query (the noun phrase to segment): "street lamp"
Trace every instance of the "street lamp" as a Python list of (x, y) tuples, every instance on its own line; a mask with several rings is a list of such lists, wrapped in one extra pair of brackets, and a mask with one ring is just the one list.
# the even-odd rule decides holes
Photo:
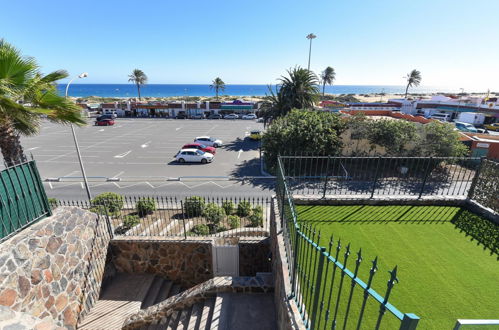
[[(77, 153), (80, 166), (83, 178), (86, 191), (89, 201), (91, 201), (91, 195), (85, 171), (82, 160), (78, 143), (73, 124), (70, 124), (73, 137)], [(66, 87), (65, 96), (67, 100), (68, 97), (68, 92), (70, 84), (71, 84), (76, 77), (69, 81)], [(88, 77), (88, 73), (84, 72), (77, 76), (77, 78), (84, 78)]]
[(309, 34), (305, 37), (310, 40), (309, 52), (308, 67), (309, 72), (310, 70), (310, 64), (311, 54), (312, 40), (316, 38), (317, 36), (312, 33)]

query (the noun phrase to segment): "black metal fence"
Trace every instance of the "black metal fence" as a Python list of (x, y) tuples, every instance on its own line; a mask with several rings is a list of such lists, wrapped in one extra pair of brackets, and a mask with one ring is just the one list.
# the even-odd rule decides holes
[[(377, 293), (372, 287), (373, 279), (377, 273), (377, 258), (371, 261), (372, 265), (369, 270), (366, 282), (360, 278), (361, 267), (364, 263), (361, 250), (351, 257), (350, 245), (346, 245), (331, 237), (327, 247), (321, 247), (318, 243), (320, 239), (320, 232), (316, 232), (313, 228), (298, 222), (293, 196), (286, 179), (290, 175), (285, 172), (282, 159), (278, 159), (276, 190), (278, 206), (280, 214), (291, 285), (293, 298), (297, 304), (303, 320), (308, 329), (334, 329), (338, 328), (347, 329), (416, 329), (420, 318), (414, 314), (401, 312), (389, 302), (390, 295), (397, 280), (397, 267), (391, 270), (384, 295)], [(349, 261), (354, 263), (353, 271), (347, 268)]]
[(319, 196), (323, 198), (333, 198), (339, 196), (346, 198), (372, 198), (380, 196), (392, 196), (412, 198), (419, 198), (427, 196), (434, 196), (467, 197), (477, 171), (480, 166), (481, 158), (423, 157), (338, 157), (316, 156), (280, 156), (281, 164), (285, 173), (287, 182), (294, 195), (306, 195)]
[(479, 168), (475, 180), (469, 193), (469, 198), (494, 211), (499, 213), (499, 162), (497, 161), (484, 159)]
[(0, 172), (0, 220), (1, 224), (0, 231), (0, 241), (7, 239), (14, 233), (31, 224), (47, 216), (51, 216), (51, 211), (34, 159), (6, 168)]
[(255, 198), (235, 198), (189, 197), (182, 199), (171, 197), (124, 197), (118, 198), (114, 197), (95, 198), (92, 202), (78, 201), (54, 201), (51, 207), (64, 206), (77, 206), (100, 214), (109, 219), (109, 226), (115, 237), (133, 236), (146, 237), (182, 237), (186, 239), (191, 236), (216, 237), (240, 237), (269, 236), (269, 220), (271, 199), (267, 197)]

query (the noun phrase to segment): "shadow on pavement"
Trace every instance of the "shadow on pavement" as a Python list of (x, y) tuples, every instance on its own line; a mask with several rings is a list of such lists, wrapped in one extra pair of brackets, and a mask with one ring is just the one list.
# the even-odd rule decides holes
[(260, 171), (260, 158), (255, 158), (245, 161), (236, 165), (235, 169), (229, 174), (236, 178), (240, 178), (242, 184), (247, 184), (252, 185), (256, 187), (260, 187), (264, 189), (275, 190), (275, 178), (271, 177), (265, 178), (266, 177), (261, 178), (262, 175)]
[(223, 149), (230, 151), (238, 151), (242, 150), (243, 151), (258, 150), (260, 145), (260, 141), (256, 141), (252, 140), (248, 137), (243, 138), (245, 139), (238, 138), (234, 141), (232, 141), (222, 146), (222, 150)]

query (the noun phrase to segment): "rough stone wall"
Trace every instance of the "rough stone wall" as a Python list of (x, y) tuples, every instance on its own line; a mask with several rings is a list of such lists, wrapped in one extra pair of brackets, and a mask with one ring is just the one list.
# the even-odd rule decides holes
[(239, 239), (239, 272), (240, 276), (256, 276), (256, 273), (261, 272), (271, 272), (270, 255), (270, 238), (257, 240), (253, 239)]
[(290, 277), (288, 270), (281, 225), (280, 227), (280, 218), (276, 200), (277, 199), (273, 198), (271, 212), (270, 226), (272, 259), (272, 268), (274, 280), (274, 300), (276, 307), (276, 312), (278, 327), (283, 330), (292, 329), (298, 329), (302, 330), (306, 329), (297, 306), (294, 300), (289, 298), (291, 292)]
[(6, 306), (14, 311), (26, 313), (41, 319), (52, 318), (58, 326), (63, 326), (69, 329), (75, 328), (80, 311), (87, 311), (94, 300), (98, 298), (109, 238), (105, 222), (94, 214), (75, 207), (58, 207), (52, 217), (47, 218), (29, 227), (7, 241), (0, 246), (0, 305)]
[(0, 329), (25, 330), (64, 330), (65, 328), (57, 326), (51, 318), (47, 317), (46, 319), (42, 320), (31, 315), (26, 313), (18, 312), (14, 311), (9, 308), (5, 306), (0, 306)]
[(117, 272), (136, 273), (147, 273), (160, 275), (165, 277), (188, 288), (201, 283), (213, 277), (212, 252), (212, 240), (189, 240), (185, 241), (158, 239), (156, 240), (152, 238), (145, 240), (142, 238), (135, 239), (127, 238), (117, 238), (111, 242), (112, 260)]

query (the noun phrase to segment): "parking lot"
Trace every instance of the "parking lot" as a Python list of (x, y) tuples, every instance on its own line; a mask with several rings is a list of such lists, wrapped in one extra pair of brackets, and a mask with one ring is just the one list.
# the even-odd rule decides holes
[[(255, 187), (240, 180), (244, 177), (262, 176), (259, 155), (259, 143), (248, 138), (249, 132), (254, 129), (262, 129), (264, 125), (253, 120), (204, 120), (124, 119), (118, 118), (115, 125), (103, 127), (93, 126), (91, 121), (87, 127), (75, 128), (80, 147), (82, 157), (93, 194), (105, 191), (116, 191), (128, 195), (191, 195), (197, 192), (209, 194), (232, 195), (260, 195), (266, 185)], [(50, 179), (45, 184), (49, 197), (81, 199), (85, 196), (82, 181), (81, 174), (70, 127), (45, 122), (42, 126), (41, 133), (34, 137), (24, 138), (22, 143), (27, 155), (32, 154), (38, 165), (43, 180)], [(180, 164), (174, 161), (174, 156), (184, 144), (192, 143), (195, 137), (204, 135), (212, 136), (221, 139), (224, 145), (218, 149), (212, 164)]]

